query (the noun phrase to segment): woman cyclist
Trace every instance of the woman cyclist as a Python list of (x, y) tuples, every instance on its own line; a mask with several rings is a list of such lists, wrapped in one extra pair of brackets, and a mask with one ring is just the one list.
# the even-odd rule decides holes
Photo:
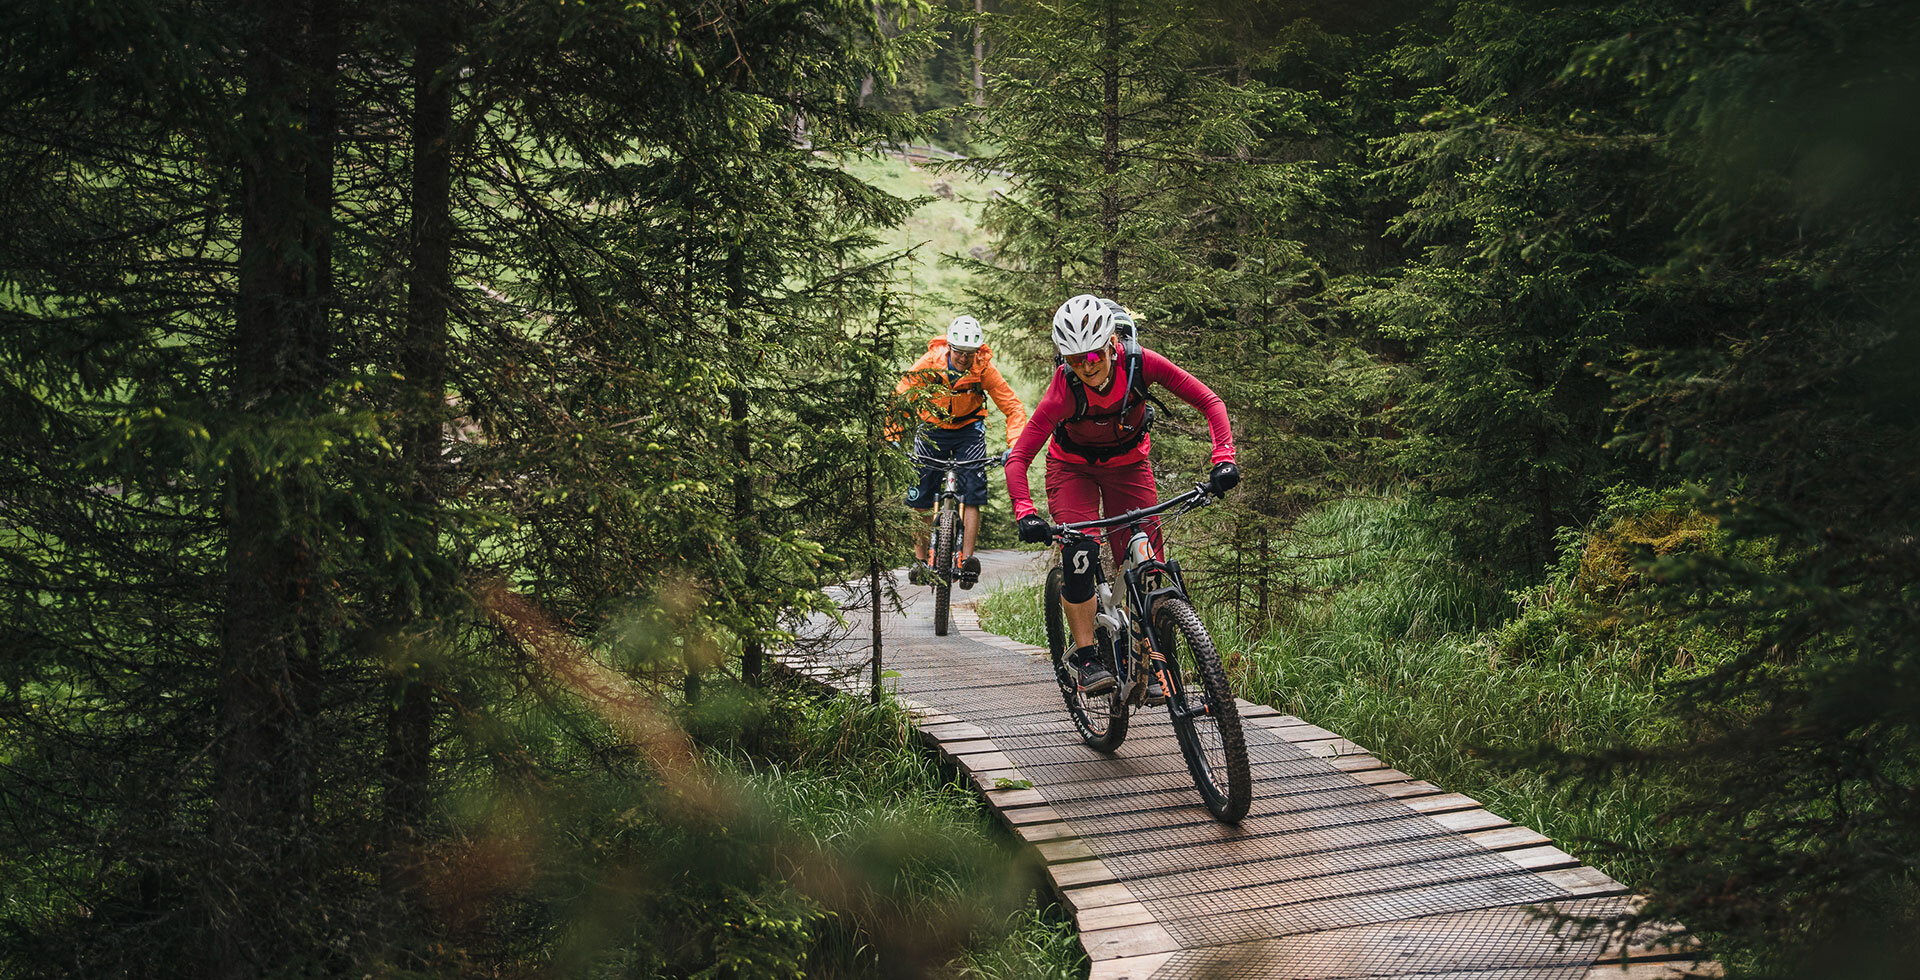
[[(1222, 495), (1239, 481), (1229, 419), (1222, 400), (1205, 385), (1161, 355), (1115, 336), (1115, 306), (1085, 293), (1063, 302), (1053, 318), (1052, 339), (1062, 360), (1007, 460), (1006, 477), (1019, 535), (1024, 542), (1048, 542), (1048, 521), (1038, 515), (1030, 494), (1026, 469), (1050, 438), (1045, 485), (1049, 512), (1058, 524), (1090, 521), (1157, 503), (1157, 491), (1149, 463), (1151, 413), (1145, 393), (1149, 385), (1159, 384), (1206, 415), (1212, 444), (1209, 491)], [(1116, 685), (1114, 677), (1097, 656), (1093, 628), (1098, 547), (1096, 540), (1080, 539), (1063, 550), (1063, 604), (1074, 647), (1070, 660), (1078, 671), (1080, 688), (1087, 694), (1101, 694)], [(1124, 561), (1124, 542), (1116, 537), (1112, 544), (1117, 561)], [(1161, 547), (1156, 522), (1149, 530), (1157, 553)]]

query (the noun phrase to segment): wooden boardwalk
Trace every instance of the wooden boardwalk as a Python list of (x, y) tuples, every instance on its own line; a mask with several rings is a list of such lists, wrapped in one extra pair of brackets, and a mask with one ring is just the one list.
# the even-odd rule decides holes
[[(1387, 767), (1358, 744), (1274, 709), (1241, 702), (1255, 781), (1253, 809), (1237, 828), (1220, 825), (1200, 805), (1163, 710), (1138, 711), (1127, 741), (1111, 756), (1084, 747), (1071, 729), (1044, 650), (981, 631), (969, 602), (1003, 580), (1037, 581), (1045, 567), (1041, 552), (983, 552), (984, 580), (972, 594), (955, 589), (955, 629), (945, 638), (932, 634), (930, 589), (902, 585), (906, 608), (882, 621), (886, 682), (916, 715), (921, 736), (968, 774), (1007, 825), (1040, 854), (1057, 894), (1074, 916), (1095, 980), (1126, 978), (1298, 978), (1420, 977), (1432, 980), (1629, 980), (1714, 974), (1713, 966), (1683, 951), (1644, 947), (1635, 937), (1586, 936), (1553, 928), (1544, 911), (1607, 916), (1632, 900), (1620, 884), (1467, 798)], [(857, 692), (868, 689), (868, 613), (862, 611), (851, 634), (787, 665), (825, 683)]]

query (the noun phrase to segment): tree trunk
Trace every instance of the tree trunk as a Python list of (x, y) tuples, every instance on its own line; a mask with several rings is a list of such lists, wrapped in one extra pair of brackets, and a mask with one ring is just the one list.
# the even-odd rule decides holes
[[(973, 106), (984, 107), (984, 52), (985, 48), (983, 24), (977, 19), (973, 31)], [(984, 17), (984, 0), (975, 0), (976, 17)]]
[(1552, 559), (1554, 530), (1552, 491), (1547, 463), (1549, 448), (1549, 436), (1544, 426), (1536, 426), (1533, 433), (1535, 514), (1531, 548), (1530, 565), (1536, 570)]
[[(678, 293), (679, 312), (688, 336), (698, 335), (697, 312), (700, 307), (695, 299), (696, 285), (701, 275), (693, 219), (688, 218), (681, 228), (682, 242), (681, 256), (682, 270)], [(691, 643), (683, 652), (683, 695), (689, 704), (698, 702), (703, 692), (703, 681), (701, 663), (694, 655)]]
[[(453, 35), (446, 17), (423, 17), (412, 70), (414, 105), (410, 139), (413, 147), (407, 330), (400, 361), (413, 417), (403, 430), (403, 455), (410, 496), (419, 514), (436, 514), (444, 503), (442, 464), (450, 304)], [(387, 721), (386, 822), (390, 840), (397, 846), (416, 839), (424, 816), (431, 774), (431, 741), (434, 712), (430, 677), (417, 664), (411, 669), (402, 668), (392, 682)], [(422, 609), (397, 611), (399, 620), (417, 619), (414, 641), (430, 636), (440, 601), (431, 591), (421, 596)], [(437, 521), (428, 520), (415, 547), (417, 555), (432, 555), (439, 550)]]
[[(268, 469), (247, 453), (236, 453), (230, 474), (225, 594), (219, 664), (216, 782), (209, 831), (217, 858), (204, 871), (208, 975), (219, 978), (253, 978), (290, 959), (278, 912), (299, 901), (287, 883), (305, 884), (312, 872), (306, 857), (317, 754), (314, 728), (317, 700), (318, 608), (322, 598), (311, 476), (297, 468)], [(253, 13), (259, 32), (248, 46), (241, 122), (241, 226), (232, 389), (235, 405), (252, 417), (276, 417), (298, 425), (315, 408), (310, 399), (327, 382), (330, 225), (332, 205), (332, 80), (336, 58), (331, 4), (256, 0)]]
[[(758, 597), (757, 573), (759, 557), (759, 538), (756, 530), (753, 484), (754, 475), (751, 439), (748, 428), (748, 393), (745, 382), (749, 365), (742, 364), (739, 382), (728, 390), (729, 415), (732, 425), (732, 444), (737, 468), (733, 481), (733, 520), (742, 544), (745, 573), (745, 595)], [(739, 352), (744, 340), (744, 322), (741, 312), (745, 305), (747, 292), (744, 252), (739, 244), (728, 249), (726, 270), (729, 346)], [(759, 686), (763, 675), (764, 649), (758, 635), (747, 637), (742, 650), (742, 678), (749, 684)]]
[(1101, 219), (1105, 240), (1102, 249), (1102, 290), (1105, 297), (1119, 301), (1119, 252), (1116, 240), (1119, 228), (1120, 206), (1118, 190), (1114, 183), (1119, 167), (1119, 58), (1120, 36), (1117, 3), (1110, 0), (1105, 6), (1102, 42), (1103, 109), (1102, 114), (1103, 132), (1102, 171), (1106, 179), (1101, 192)]

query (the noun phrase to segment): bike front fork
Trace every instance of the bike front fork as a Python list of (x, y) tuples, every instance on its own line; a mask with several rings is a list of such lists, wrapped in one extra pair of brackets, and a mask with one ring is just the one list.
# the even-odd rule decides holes
[[(1123, 700), (1136, 706), (1144, 702), (1149, 681), (1157, 677), (1160, 681), (1163, 696), (1169, 696), (1174, 689), (1168, 663), (1161, 652), (1153, 645), (1151, 635), (1136, 621), (1128, 620), (1125, 630), (1118, 629), (1120, 617), (1114, 615), (1104, 600), (1096, 615), (1096, 641), (1105, 647), (1119, 671), (1119, 679), (1123, 687)], [(1114, 649), (1116, 638), (1125, 635), (1127, 640), (1124, 649)]]

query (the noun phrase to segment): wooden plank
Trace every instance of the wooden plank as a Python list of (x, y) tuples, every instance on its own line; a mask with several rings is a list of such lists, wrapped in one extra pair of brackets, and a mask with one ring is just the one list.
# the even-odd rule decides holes
[(1473, 809), (1462, 811), (1432, 815), (1430, 819), (1456, 832), (1465, 833), (1510, 826), (1511, 822), (1505, 818), (1484, 809)]
[(1310, 724), (1299, 718), (1291, 715), (1277, 714), (1256, 714), (1245, 719), (1267, 730), (1277, 730)]
[(1435, 814), (1463, 810), (1479, 809), (1482, 805), (1477, 801), (1464, 795), (1455, 793), (1446, 793), (1437, 795), (1417, 797), (1402, 800), (1406, 805), (1417, 812), (1428, 814)]
[(1012, 809), (999, 810), (1001, 818), (1013, 826), (1058, 822), (1063, 819), (1051, 806), (1043, 804)]
[(1017, 769), (1007, 768), (1003, 769), (987, 769), (966, 772), (967, 776), (981, 792), (986, 793), (1031, 788), (1031, 781), (1025, 779)]
[(964, 722), (954, 722), (920, 726), (919, 731), (929, 737), (942, 741), (953, 739), (975, 739), (988, 737), (988, 733), (975, 724)]
[(1155, 921), (1151, 911), (1138, 902), (1089, 909), (1075, 916), (1078, 927), (1082, 932), (1145, 924)]
[(1055, 822), (1021, 825), (1013, 828), (1014, 833), (1027, 843), (1033, 844), (1075, 838), (1077, 834), (1073, 827), (1065, 822)]
[(1091, 964), (1088, 980), (1147, 980), (1176, 954), (1169, 952), (1098, 961)]
[(1093, 860), (1051, 865), (1047, 867), (1048, 874), (1061, 889), (1076, 888), (1099, 884), (1114, 883), (1118, 880), (1111, 870), (1102, 861)]
[(1491, 850), (1502, 851), (1553, 844), (1550, 839), (1527, 827), (1505, 827), (1498, 829), (1466, 833), (1466, 837)]
[(965, 739), (943, 740), (939, 741), (939, 747), (944, 753), (954, 756), (977, 754), (988, 752), (999, 751), (996, 741), (992, 738), (980, 738), (976, 739)]
[(953, 761), (964, 770), (970, 773), (978, 773), (999, 770), (1014, 771), (1015, 767), (1013, 762), (1000, 751), (989, 751), (987, 752), (955, 756)]
[[(1673, 962), (1635, 963), (1624, 972), (1618, 964), (1592, 965), (1580, 980), (1684, 980), (1684, 978), (1717, 977), (1722, 975), (1716, 965), (1709, 963), (1700, 965), (1708, 972), (1687, 972), (1687, 965)], [(1537, 975), (1535, 970), (1493, 969), (1418, 974), (1421, 980), (1512, 980), (1517, 976)]]
[(1355, 755), (1326, 760), (1336, 769), (1344, 772), (1355, 773), (1367, 770), (1375, 770), (1387, 768), (1380, 760), (1370, 755)]
[(984, 794), (991, 804), (1002, 809), (1007, 809), (1024, 806), (1040, 806), (1048, 803), (1047, 799), (1036, 790), (1029, 788), (1019, 789), (992, 789), (984, 790)]
[(1063, 889), (1060, 899), (1071, 909), (1077, 913), (1090, 909), (1113, 905), (1122, 905), (1137, 902), (1137, 896), (1125, 885), (1116, 882)]
[(1401, 799), (1441, 793), (1441, 788), (1434, 784), (1423, 780), (1409, 780), (1374, 785), (1375, 790), (1389, 798)]
[[(1642, 962), (1701, 962), (1705, 954), (1697, 942), (1683, 941), (1677, 944), (1655, 943), (1648, 945), (1637, 945), (1625, 951), (1625, 962), (1629, 965)], [(1597, 959), (1597, 965), (1618, 964), (1622, 962), (1622, 950), (1611, 941), (1609, 946), (1601, 951)]]
[(1035, 849), (1048, 864), (1054, 864), (1092, 859), (1097, 856), (1085, 842), (1077, 837), (1062, 839), (1036, 844)]
[(1177, 951), (1181, 946), (1162, 925), (1155, 923), (1083, 932), (1079, 938), (1090, 959), (1098, 960), (1138, 956), (1146, 954)]
[(1330, 759), (1347, 756), (1370, 755), (1368, 750), (1349, 740), (1339, 737), (1328, 739), (1313, 739), (1293, 742), (1297, 746), (1317, 758)]
[(1628, 890), (1618, 882), (1590, 867), (1581, 866), (1575, 868), (1544, 871), (1539, 873), (1541, 877), (1565, 889), (1577, 897), (1586, 897), (1598, 895), (1625, 894)]
[(1370, 785), (1394, 783), (1411, 781), (1413, 777), (1396, 769), (1384, 768), (1376, 768), (1371, 770), (1352, 772), (1348, 774), (1359, 783)]
[(1505, 857), (1522, 867), (1531, 870), (1549, 870), (1579, 866), (1581, 862), (1571, 855), (1556, 847), (1549, 845), (1542, 845), (1504, 852)]
[(1592, 967), (1584, 976), (1583, 980), (1677, 980), (1689, 977), (1718, 977), (1723, 975), (1723, 970), (1716, 962), (1665, 961), (1661, 962), (1635, 962), (1624, 968), (1616, 964), (1603, 964)]
[(1327, 739), (1337, 739), (1342, 738), (1338, 734), (1318, 726), (1304, 723), (1294, 724), (1276, 730), (1284, 740), (1296, 743)]

